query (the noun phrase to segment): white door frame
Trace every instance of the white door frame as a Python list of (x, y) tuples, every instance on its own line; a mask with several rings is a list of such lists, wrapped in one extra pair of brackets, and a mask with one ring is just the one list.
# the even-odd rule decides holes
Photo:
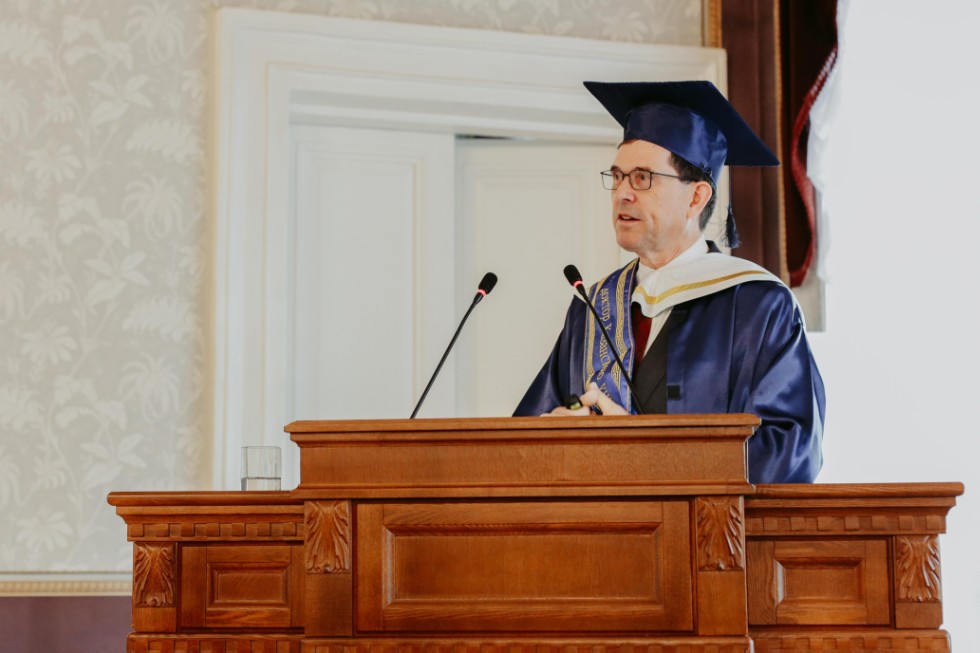
[(217, 11), (213, 54), (215, 75), (214, 154), (214, 270), (211, 368), (213, 412), (212, 487), (226, 489), (237, 487), (241, 444), (281, 444), (285, 416), (289, 414), (288, 300), (290, 125), (301, 123), (404, 129), (592, 143), (616, 143), (622, 132), (582, 85), (582, 80), (627, 81), (707, 79), (726, 92), (726, 57), (722, 49), (641, 44), (344, 19), (289, 13), (226, 8)]

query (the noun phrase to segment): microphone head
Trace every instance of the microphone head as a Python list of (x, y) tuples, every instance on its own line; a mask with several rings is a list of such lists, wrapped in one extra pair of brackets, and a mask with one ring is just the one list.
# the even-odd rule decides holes
[(575, 265), (570, 264), (564, 267), (564, 274), (570, 285), (574, 287), (582, 283), (582, 277)]
[(490, 293), (496, 284), (497, 282), (497, 275), (491, 272), (487, 272), (484, 276), (479, 284), (478, 291), (484, 296)]

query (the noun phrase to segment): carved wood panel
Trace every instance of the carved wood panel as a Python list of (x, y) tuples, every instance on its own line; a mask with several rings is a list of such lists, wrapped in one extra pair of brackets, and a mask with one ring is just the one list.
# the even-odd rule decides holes
[(692, 585), (689, 504), (683, 501), (641, 502), (520, 502), (440, 504), (357, 504), (356, 628), (360, 632), (433, 630), (439, 632), (486, 631), (531, 631), (690, 630), (693, 626)]
[(303, 575), (302, 562), (302, 547), (295, 545), (212, 544), (208, 545), (184, 545), (181, 550), (181, 593), (179, 623), (181, 628), (289, 628), (302, 624)]
[(902, 536), (895, 538), (895, 562), (896, 596), (897, 601), (916, 602), (937, 602), (941, 600), (941, 580), (938, 537), (933, 535), (916, 537)]
[(746, 531), (752, 535), (804, 535), (816, 532), (826, 535), (844, 534), (852, 535), (906, 533), (945, 532), (945, 514), (904, 514), (861, 508), (849, 510), (827, 510), (819, 511), (786, 509), (783, 514), (759, 510), (754, 514), (746, 515)]
[(176, 558), (175, 545), (170, 543), (159, 544), (137, 543), (134, 548), (133, 591), (134, 603), (135, 607), (172, 607), (175, 603), (176, 579)]
[(740, 497), (699, 497), (695, 502), (697, 525), (698, 555), (698, 570), (705, 571), (744, 570), (744, 540), (743, 511)]
[(273, 520), (263, 516), (256, 516), (250, 519), (235, 517), (194, 519), (190, 516), (183, 518), (175, 518), (171, 521), (152, 523), (136, 523), (128, 525), (128, 536), (131, 541), (152, 540), (186, 541), (231, 540), (237, 539), (250, 541), (263, 540), (290, 540), (303, 539), (302, 523), (297, 519), (284, 520), (280, 518)]
[(816, 540), (750, 541), (748, 545), (749, 625), (887, 625), (890, 619), (887, 543), (884, 539), (868, 540)]
[(310, 573), (351, 573), (352, 532), (351, 527), (351, 505), (349, 501), (308, 501), (305, 505), (305, 517), (307, 537), (306, 546), (306, 570)]

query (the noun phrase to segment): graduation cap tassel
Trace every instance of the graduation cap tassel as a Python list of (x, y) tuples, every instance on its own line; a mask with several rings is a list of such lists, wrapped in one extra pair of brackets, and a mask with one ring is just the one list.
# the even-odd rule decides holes
[(740, 244), (740, 240), (731, 204), (729, 204), (726, 220), (726, 243), (728, 247), (733, 249), (738, 247)]

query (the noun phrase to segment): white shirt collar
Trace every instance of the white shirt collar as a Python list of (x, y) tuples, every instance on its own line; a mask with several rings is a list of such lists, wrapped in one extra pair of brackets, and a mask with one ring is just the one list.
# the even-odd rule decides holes
[(686, 250), (666, 264), (660, 268), (651, 268), (640, 262), (637, 271), (637, 285), (643, 285), (653, 275), (660, 270), (665, 269), (678, 262), (685, 261), (708, 253), (709, 250), (706, 239), (702, 236)]

